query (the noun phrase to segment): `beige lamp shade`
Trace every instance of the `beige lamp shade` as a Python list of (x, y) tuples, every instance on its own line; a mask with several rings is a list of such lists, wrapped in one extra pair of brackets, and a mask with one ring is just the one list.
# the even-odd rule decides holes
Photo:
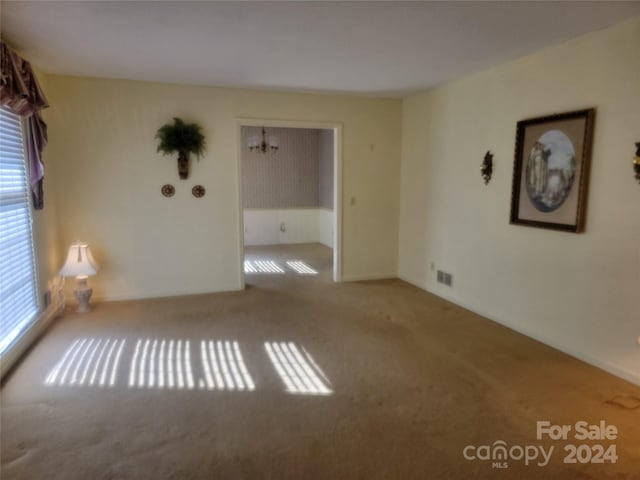
[(95, 275), (99, 268), (92, 256), (88, 244), (79, 242), (76, 242), (69, 247), (68, 255), (65, 263), (59, 273), (59, 275), (67, 277), (74, 276), (88, 276)]

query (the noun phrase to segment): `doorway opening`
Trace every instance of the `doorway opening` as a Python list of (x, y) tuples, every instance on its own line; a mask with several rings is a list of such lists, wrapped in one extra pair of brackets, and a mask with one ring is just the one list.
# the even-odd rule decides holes
[(238, 126), (240, 201), (241, 278), (242, 286), (269, 277), (276, 277), (292, 279), (317, 278), (340, 281), (341, 275), (340, 186), (341, 160), (340, 156), (341, 126), (337, 124), (259, 120), (239, 120)]

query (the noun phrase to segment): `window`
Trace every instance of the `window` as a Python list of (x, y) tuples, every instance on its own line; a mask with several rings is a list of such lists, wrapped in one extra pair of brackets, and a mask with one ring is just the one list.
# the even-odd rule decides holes
[(22, 123), (20, 117), (0, 107), (0, 356), (4, 353), (7, 349), (34, 320), (38, 312), (36, 296), (35, 275), (30, 194), (28, 183), (24, 149)]

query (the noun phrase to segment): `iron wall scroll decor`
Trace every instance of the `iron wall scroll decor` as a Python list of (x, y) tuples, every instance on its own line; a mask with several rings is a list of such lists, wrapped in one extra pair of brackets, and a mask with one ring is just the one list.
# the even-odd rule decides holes
[(175, 193), (175, 189), (173, 185), (169, 184), (166, 184), (162, 186), (161, 191), (163, 196), (168, 197), (172, 197)]
[(517, 130), (511, 204), (510, 223), (577, 233), (583, 231), (584, 226), (595, 114), (595, 108), (518, 121)]
[(492, 175), (493, 167), (493, 155), (490, 151), (486, 151), (483, 162), (481, 166), (481, 175), (484, 180), (486, 186), (491, 179)]
[(640, 142), (635, 143), (636, 146), (636, 150), (635, 157), (633, 161), (634, 170), (635, 174), (635, 178), (640, 182)]
[(201, 185), (197, 185), (192, 188), (192, 193), (194, 197), (199, 198), (203, 197), (204, 196), (206, 192), (205, 188)]

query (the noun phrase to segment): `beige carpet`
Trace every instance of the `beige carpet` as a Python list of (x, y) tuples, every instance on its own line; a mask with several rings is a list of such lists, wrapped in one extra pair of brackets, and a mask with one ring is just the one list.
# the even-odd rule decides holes
[[(632, 385), (422, 291), (398, 280), (332, 284), (330, 250), (314, 244), (296, 247), (256, 248), (247, 250), (251, 268), (271, 260), (286, 273), (262, 273), (247, 275), (248, 289), (240, 292), (129, 302), (95, 304), (92, 313), (81, 316), (68, 311), (38, 343), (5, 382), (2, 391), (2, 479), (478, 479), (640, 479), (640, 388)], [(467, 446), (491, 445), (501, 439), (510, 447), (531, 445), (555, 448), (547, 466), (510, 459), (506, 469), (492, 468), (491, 460), (465, 460), (462, 450)], [(616, 425), (620, 433), (615, 441), (536, 440), (537, 420), (573, 425), (580, 420)], [(616, 464), (563, 464), (565, 444), (616, 445), (618, 458)], [(320, 273), (300, 275), (285, 262), (299, 259)], [(272, 361), (264, 342), (273, 350), (291, 348)], [(169, 388), (169, 354), (173, 357), (173, 388)]]

